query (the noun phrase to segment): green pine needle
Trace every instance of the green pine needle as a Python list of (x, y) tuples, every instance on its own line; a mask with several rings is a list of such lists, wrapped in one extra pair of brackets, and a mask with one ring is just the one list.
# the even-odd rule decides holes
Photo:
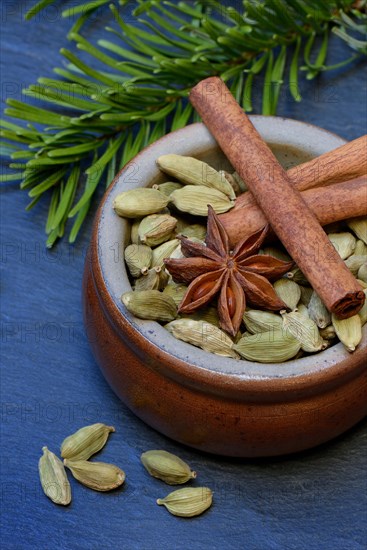
[[(130, 0), (116, 0), (110, 4), (111, 24), (106, 29), (106, 36), (94, 44), (80, 33), (83, 27), (96, 9), (107, 9), (108, 0), (90, 0), (62, 12), (63, 17), (75, 17), (68, 38), (91, 59), (89, 63), (65, 47), (59, 51), (68, 63), (54, 71), (62, 80), (44, 76), (22, 93), (39, 101), (39, 106), (12, 99), (7, 100), (6, 115), (27, 123), (27, 127), (7, 120), (0, 121), (0, 151), (2, 156), (15, 160), (9, 166), (14, 172), (1, 175), (0, 180), (6, 182), (20, 181), (20, 187), (26, 190), (32, 200), (26, 210), (33, 208), (42, 197), (49, 198), (49, 210), (46, 222), (47, 246), (51, 247), (65, 232), (66, 226), (72, 223), (68, 242), (73, 243), (82, 227), (99, 185), (108, 186), (118, 170), (124, 166), (143, 148), (164, 135), (200, 119), (186, 99), (189, 91), (199, 80), (212, 75), (221, 76), (245, 111), (252, 111), (253, 90), (257, 81), (263, 81), (262, 114), (275, 115), (282, 87), (286, 81), (294, 101), (301, 101), (299, 76), (304, 70), (306, 79), (312, 79), (322, 72), (344, 67), (359, 57), (367, 55), (365, 0), (257, 0), (243, 0), (241, 10), (238, 3), (226, 7), (216, 0), (170, 2), (163, 0), (138, 0), (134, 15), (136, 22), (128, 23), (124, 17), (124, 7)], [(326, 64), (331, 31), (353, 49), (353, 55), (335, 65)], [(56, 0), (42, 0), (34, 5), (24, 17), (29, 20)]]

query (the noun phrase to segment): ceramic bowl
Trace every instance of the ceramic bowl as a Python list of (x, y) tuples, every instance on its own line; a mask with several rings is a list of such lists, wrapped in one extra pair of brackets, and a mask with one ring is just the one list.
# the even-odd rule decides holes
[[(116, 177), (106, 194), (97, 214), (84, 276), (83, 291), (85, 326), (94, 355), (108, 382), (119, 397), (136, 415), (158, 431), (180, 442), (204, 451), (230, 456), (246, 457), (278, 455), (303, 450), (334, 438), (359, 421), (367, 413), (366, 326), (363, 341), (354, 353), (349, 355), (341, 343), (317, 354), (279, 364), (266, 364), (222, 358), (177, 340), (156, 322), (138, 320), (126, 310), (120, 300), (122, 294), (131, 289), (123, 258), (124, 248), (129, 240), (129, 223), (115, 214), (112, 207), (114, 199), (120, 192), (137, 187), (149, 186), (166, 180), (154, 162), (160, 155), (171, 153), (193, 156), (207, 161), (217, 168), (227, 168), (227, 163), (215, 141), (203, 124), (197, 123), (172, 133), (152, 144), (131, 161)], [(327, 152), (345, 143), (343, 139), (320, 128), (293, 120), (276, 117), (253, 116), (253, 123), (281, 161), (288, 166)]]

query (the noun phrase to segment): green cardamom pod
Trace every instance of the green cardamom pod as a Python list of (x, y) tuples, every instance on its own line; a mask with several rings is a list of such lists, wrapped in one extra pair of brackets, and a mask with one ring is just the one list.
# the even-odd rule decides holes
[(172, 239), (165, 242), (153, 249), (152, 258), (152, 267), (159, 266), (163, 266), (164, 264), (163, 260), (170, 257), (171, 254), (180, 244), (178, 239)]
[(341, 233), (332, 233), (328, 234), (328, 237), (331, 242), (341, 258), (344, 260), (350, 256), (355, 252), (356, 243), (356, 239), (351, 233), (347, 232), (343, 232)]
[(143, 218), (140, 223), (138, 231), (140, 242), (153, 247), (159, 245), (165, 241), (169, 240), (176, 226), (177, 222), (176, 218), (167, 214), (153, 214)]
[(184, 212), (187, 212), (193, 215), (204, 216), (208, 216), (208, 203), (212, 206), (214, 210), (217, 214), (226, 212), (234, 207), (234, 201), (232, 201), (223, 193), (215, 189), (208, 188), (201, 185), (196, 186), (188, 185), (180, 189), (175, 191), (170, 195), (170, 199), (177, 209)]
[(348, 220), (347, 223), (348, 227), (355, 233), (355, 235), (367, 245), (367, 217), (363, 217), (365, 218), (356, 218)]
[(206, 163), (195, 158), (173, 154), (169, 154), (158, 157), (157, 163), (160, 169), (166, 173), (176, 178), (183, 183), (193, 185), (199, 185), (218, 190), (226, 195), (231, 199), (235, 199), (235, 193), (230, 183), (213, 168)]
[(118, 215), (128, 218), (134, 218), (156, 213), (166, 207), (169, 201), (168, 197), (156, 189), (142, 188), (138, 188), (132, 190), (126, 191), (118, 195), (114, 200), (113, 207)]
[(188, 465), (180, 458), (164, 450), (152, 450), (146, 452), (141, 455), (141, 461), (151, 476), (162, 480), (170, 485), (184, 484), (191, 479), (196, 478), (196, 472), (192, 471)]
[(367, 260), (366, 262), (362, 264), (358, 271), (358, 279), (363, 280), (361, 281), (367, 282)]
[(159, 271), (162, 270), (158, 267), (154, 267), (143, 273), (143, 275), (135, 280), (134, 291), (158, 290), (160, 286), (160, 280)]
[(367, 321), (367, 289), (364, 289), (363, 291), (365, 295), (366, 298), (363, 306), (359, 312), (358, 311), (358, 316), (359, 314), (361, 320), (361, 324), (364, 325)]
[(206, 231), (207, 233), (206, 227), (200, 224), (192, 224), (186, 226), (180, 230), (177, 234), (179, 234), (183, 235), (189, 239), (194, 237), (195, 238), (202, 240), (204, 240), (206, 236)]
[(152, 186), (153, 189), (157, 189), (162, 193), (167, 196), (168, 196), (174, 191), (183, 187), (180, 183), (176, 182), (167, 182), (160, 184), (156, 184)]
[(358, 314), (355, 315), (346, 319), (338, 319), (336, 315), (332, 313), (332, 323), (335, 329), (337, 335), (339, 339), (344, 345), (348, 351), (353, 352), (362, 339), (362, 323), (360, 315)]
[(171, 514), (182, 517), (193, 517), (201, 514), (205, 511), (212, 505), (213, 493), (208, 487), (195, 487), (197, 488), (188, 487), (174, 491), (162, 499), (157, 500), (157, 505), (164, 505)]
[(276, 293), (281, 300), (292, 310), (296, 308), (299, 301), (301, 297), (301, 290), (298, 284), (292, 280), (284, 278), (277, 280), (273, 285)]
[(361, 240), (357, 240), (355, 249), (354, 254), (357, 255), (362, 255), (367, 256), (367, 245)]
[(328, 341), (333, 340), (337, 337), (336, 332), (334, 327), (332, 324), (322, 329), (320, 329), (320, 334), (323, 339)]
[(176, 338), (189, 343), (211, 353), (226, 357), (238, 358), (238, 354), (232, 349), (233, 345), (233, 342), (228, 335), (217, 327), (205, 321), (200, 321), (184, 318), (180, 318), (165, 325), (165, 328)]
[(181, 284), (177, 284), (173, 282), (171, 282), (163, 289), (163, 294), (165, 294), (171, 297), (174, 301), (177, 307), (179, 306), (183, 298), (186, 293), (188, 287), (185, 285)]
[(296, 267), (284, 275), (284, 278), (287, 278), (296, 283), (300, 285), (304, 285), (306, 286), (310, 285), (308, 280), (303, 273), (298, 267)]
[(54, 503), (62, 505), (68, 505), (71, 501), (71, 488), (63, 465), (60, 459), (46, 447), (43, 447), (43, 454), (39, 461), (39, 472), (41, 484), (44, 492)]
[(311, 287), (307, 286), (299, 285), (301, 296), (300, 300), (304, 306), (305, 305), (307, 308), (313, 293), (313, 289)]
[(94, 490), (103, 492), (112, 490), (122, 485), (125, 480), (125, 473), (118, 467), (114, 465), (102, 462), (91, 462), (87, 460), (81, 460), (75, 461), (64, 459), (64, 463), (67, 468), (69, 468), (75, 479), (76, 479), (84, 485)]
[(248, 336), (242, 337), (232, 348), (247, 360), (265, 363), (275, 363), (282, 362), (295, 357), (301, 348), (301, 343), (294, 337), (285, 330), (274, 330), (267, 332), (263, 332)]
[(348, 258), (344, 261), (345, 264), (354, 276), (357, 276), (359, 270), (361, 266), (365, 263), (366, 259), (366, 256), (362, 255), (358, 255), (353, 254)]
[(283, 319), (283, 326), (285, 330), (300, 342), (302, 351), (313, 353), (322, 350), (324, 347), (324, 343), (316, 324), (312, 319), (303, 315), (297, 311), (293, 311), (289, 313), (285, 312), (281, 312)]
[(99, 451), (104, 447), (111, 432), (115, 432), (115, 428), (101, 423), (96, 423), (82, 428), (66, 438), (61, 445), (61, 455), (63, 458), (75, 460), (86, 460)]
[(134, 278), (138, 277), (150, 267), (152, 260), (152, 249), (148, 246), (141, 244), (132, 244), (127, 246), (124, 252), (125, 261), (128, 267), (130, 273)]
[(259, 251), (259, 255), (268, 255), (281, 260), (284, 261), (288, 262), (292, 261), (291, 257), (286, 253), (274, 247), (265, 247)]
[(122, 295), (121, 299), (126, 308), (134, 315), (142, 319), (151, 320), (158, 320), (167, 322), (171, 321), (177, 317), (177, 307), (173, 299), (169, 296), (157, 290), (148, 290), (144, 291), (129, 291)]
[(255, 334), (261, 332), (267, 332), (273, 330), (280, 330), (283, 325), (283, 321), (281, 316), (274, 313), (258, 310), (252, 309), (248, 309), (244, 312), (243, 319), (247, 329), (250, 333)]
[(319, 296), (315, 291), (313, 291), (308, 306), (308, 310), (310, 318), (314, 321), (319, 328), (324, 328), (328, 326), (331, 322), (331, 315)]

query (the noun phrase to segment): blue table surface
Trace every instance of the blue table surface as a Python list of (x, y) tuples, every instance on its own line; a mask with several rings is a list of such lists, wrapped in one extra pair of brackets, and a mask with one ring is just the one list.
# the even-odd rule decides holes
[[(30, 199), (15, 185), (6, 185), (1, 195), (2, 340), (2, 435), (1, 462), (2, 548), (7, 549), (143, 549), (225, 549), (268, 550), (272, 549), (361, 550), (366, 548), (367, 505), (366, 450), (366, 423), (361, 423), (338, 439), (313, 450), (296, 455), (273, 459), (233, 460), (204, 454), (180, 445), (156, 432), (133, 415), (116, 397), (105, 381), (91, 353), (83, 328), (80, 297), (83, 266), (93, 219), (92, 211), (82, 236), (73, 247), (62, 241), (51, 252), (45, 249), (44, 224), (47, 206), (42, 202), (28, 215), (24, 209)], [(108, 494), (94, 493), (71, 480), (73, 500), (68, 508), (55, 506), (42, 493), (38, 477), (38, 460), (44, 444), (57, 453), (63, 439), (81, 426), (100, 421), (117, 427), (100, 456), (102, 460), (116, 463), (125, 470), (128, 479), (121, 490)], [(60, 17), (60, 7), (47, 10), (29, 24), (21, 20), (31, 1), (1, 2), (2, 22), (2, 108), (6, 97), (20, 98), (20, 90), (42, 76), (51, 76), (52, 68), (62, 63), (59, 47), (66, 44), (65, 36), (71, 22)], [(297, 105), (283, 93), (278, 114), (314, 123), (352, 140), (366, 132), (366, 64), (357, 63), (346, 70), (330, 72), (311, 82), (302, 81), (301, 88), (304, 100)], [(207, 485), (214, 490), (214, 505), (205, 515), (192, 520), (176, 518), (154, 503), (157, 498), (166, 495), (171, 488), (147, 475), (140, 462), (140, 454), (149, 449), (165, 449), (181, 456), (199, 473), (195, 485)], [(87, 33), (94, 38), (110, 18), (103, 10), (93, 21)], [(337, 61), (351, 52), (334, 38), (330, 58)]]

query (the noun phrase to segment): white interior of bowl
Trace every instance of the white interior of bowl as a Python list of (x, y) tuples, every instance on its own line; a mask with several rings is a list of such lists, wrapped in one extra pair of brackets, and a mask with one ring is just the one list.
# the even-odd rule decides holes
[[(199, 368), (230, 374), (243, 378), (258, 379), (273, 377), (280, 378), (307, 374), (327, 368), (349, 355), (343, 345), (339, 343), (320, 353), (280, 364), (264, 364), (226, 358), (210, 354), (174, 338), (157, 322), (140, 320), (128, 313), (120, 300), (122, 294), (131, 288), (124, 262), (124, 249), (129, 239), (129, 225), (127, 221), (117, 216), (113, 210), (113, 200), (120, 192), (139, 187), (150, 186), (158, 181), (167, 181), (155, 164), (155, 160), (162, 154), (174, 153), (208, 159), (222, 167), (225, 161), (214, 139), (203, 124), (195, 124), (186, 127), (159, 140), (143, 151), (116, 177), (111, 190), (104, 204), (98, 230), (99, 259), (106, 286), (116, 306), (120, 311), (143, 336), (160, 348), (182, 360), (194, 364)], [(343, 145), (345, 140), (321, 128), (294, 120), (277, 117), (253, 116), (252, 122), (265, 140), (270, 144), (282, 145), (300, 150), (300, 161), (307, 157), (314, 157)]]

